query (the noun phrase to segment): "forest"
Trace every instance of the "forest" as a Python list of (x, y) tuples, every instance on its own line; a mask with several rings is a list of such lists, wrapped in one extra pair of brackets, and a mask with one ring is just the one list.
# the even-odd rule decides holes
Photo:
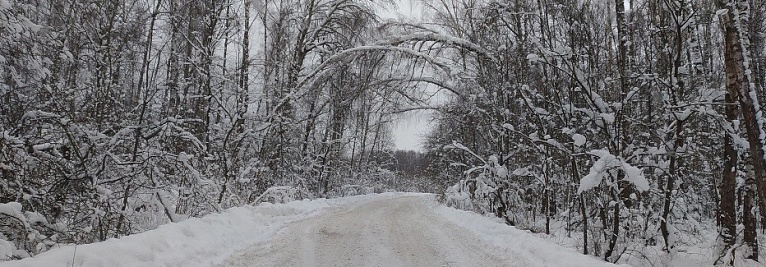
[[(286, 189), (294, 199), (329, 197), (390, 191), (434, 192), (449, 206), (496, 216), (512, 226), (545, 235), (566, 234), (578, 251), (613, 263), (646, 256), (647, 247), (671, 258), (682, 247), (714, 242), (715, 266), (765, 260), (766, 222), (766, 131), (761, 107), (766, 69), (766, 2), (751, 0), (413, 0), (422, 10), (419, 20), (381, 18), (381, 10), (396, 9), (396, 1), (351, 0), (0, 0), (0, 260), (28, 258), (62, 244), (86, 244), (146, 231), (165, 224), (262, 201)], [(395, 150), (392, 125), (409, 112), (428, 110), (434, 125), (421, 152)]]

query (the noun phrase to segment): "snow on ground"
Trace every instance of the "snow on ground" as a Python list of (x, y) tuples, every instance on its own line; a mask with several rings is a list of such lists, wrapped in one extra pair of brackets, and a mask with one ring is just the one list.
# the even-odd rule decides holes
[(214, 266), (287, 264), (293, 266), (422, 266), (426, 265), (447, 266), (608, 266), (612, 265), (592, 257), (582, 255), (573, 249), (565, 248), (478, 214), (453, 209), (437, 204), (433, 195), (421, 194), (389, 193), (331, 199), (306, 200), (274, 205), (270, 204), (233, 208), (221, 213), (162, 226), (152, 231), (93, 244), (61, 247), (25, 260), (0, 263), (0, 266)]
[(371, 202), (356, 207), (329, 212), (293, 224), (272, 241), (254, 246), (244, 250), (220, 265), (221, 267), (298, 266), (384, 266), (388, 267), (409, 266), (528, 266), (524, 255), (501, 254), (481, 246), (482, 242), (476, 237), (445, 222), (426, 207), (422, 197), (414, 196), (405, 196), (397, 198)]
[[(658, 266), (689, 267), (712, 266), (714, 261), (719, 260), (720, 254), (716, 247), (718, 241), (714, 222), (703, 222), (690, 229), (686, 229), (678, 238), (677, 246), (670, 254), (662, 250), (663, 240), (658, 240), (654, 246), (646, 246), (642, 244), (632, 244), (624, 251), (618, 263), (636, 267), (653, 267)], [(522, 232), (522, 240), (532, 235), (542, 240), (534, 241), (539, 242), (556, 244), (574, 251), (582, 252), (582, 233), (575, 230), (568, 234), (565, 221), (551, 220), (551, 235), (542, 232), (545, 226), (544, 218), (540, 218), (535, 222), (525, 222), (528, 230), (519, 230), (518, 228), (502, 229), (499, 231)], [(741, 248), (735, 258), (734, 266), (745, 267), (764, 267), (763, 262), (766, 262), (766, 256), (761, 253), (760, 262), (742, 260)], [(478, 235), (492, 237), (491, 231), (496, 231), (489, 228), (481, 227), (477, 224), (469, 222), (466, 228), (485, 233)], [(468, 215), (453, 214), (446, 217), (452, 217), (453, 223), (460, 224), (454, 220), (470, 220), (468, 216), (480, 216), (469, 212)], [(766, 235), (761, 234), (758, 241), (761, 246), (761, 251), (766, 251)], [(445, 210), (447, 214), (455, 213), (449, 208), (437, 206), (436, 211)], [(484, 217), (484, 220), (489, 220), (501, 223), (502, 219), (494, 217)], [(504, 242), (500, 237), (497, 242)]]
[(597, 259), (579, 254), (575, 251), (561, 247), (476, 214), (439, 206), (432, 195), (411, 195), (371, 202), (351, 208), (336, 210), (293, 224), (271, 242), (255, 245), (240, 252), (220, 265), (230, 267), (241, 266), (445, 266), (614, 266)]
[(504, 253), (527, 255), (527, 259), (531, 261), (529, 266), (615, 266), (594, 257), (583, 255), (577, 251), (571, 248), (566, 248), (552, 243), (539, 237), (533, 235), (529, 232), (510, 227), (500, 222), (494, 218), (488, 217), (472, 212), (459, 210), (441, 205), (432, 208), (436, 213), (447, 220), (447, 221), (467, 230), (474, 234), (484, 241), (504, 250)]
[(324, 199), (296, 201), (285, 204), (262, 203), (254, 207), (250, 206), (231, 208), (220, 214), (213, 214), (200, 218), (193, 218), (177, 223), (167, 224), (146, 232), (125, 237), (92, 244), (56, 248), (36, 256), (18, 261), (0, 262), (0, 266), (45, 266), (49, 267), (62, 266), (102, 266), (106, 267), (135, 266), (210, 266), (223, 261), (239, 250), (255, 243), (265, 242), (291, 222), (320, 214), (325, 210), (337, 207), (358, 205), (371, 201), (392, 198), (402, 194), (389, 193), (378, 195), (360, 196), (332, 199)]

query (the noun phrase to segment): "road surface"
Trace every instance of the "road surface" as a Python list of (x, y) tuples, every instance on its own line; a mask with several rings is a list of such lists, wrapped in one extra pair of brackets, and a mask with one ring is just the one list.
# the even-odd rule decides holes
[(272, 242), (257, 245), (236, 254), (219, 266), (415, 266), (528, 266), (532, 265), (521, 255), (510, 255), (508, 251), (501, 251), (487, 244), (460, 228), (444, 221), (431, 211), (422, 198), (410, 196), (375, 201), (344, 210), (336, 210), (291, 224), (277, 235)]

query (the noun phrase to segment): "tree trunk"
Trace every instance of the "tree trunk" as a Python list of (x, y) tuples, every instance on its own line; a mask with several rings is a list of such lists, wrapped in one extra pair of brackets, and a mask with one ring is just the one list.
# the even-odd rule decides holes
[[(766, 210), (766, 197), (766, 185), (762, 185), (766, 180), (764, 153), (762, 136), (763, 132), (757, 95), (751, 73), (750, 60), (747, 49), (749, 41), (747, 37), (748, 33), (741, 25), (747, 25), (749, 4), (746, 0), (732, 0), (728, 1), (721, 0), (717, 3), (721, 9), (728, 9), (719, 17), (723, 28), (725, 37), (725, 59), (727, 83), (726, 84), (727, 92), (738, 97), (738, 101), (741, 108), (748, 141), (752, 165), (754, 173), (748, 173), (746, 180), (745, 205), (743, 215), (743, 223), (745, 230), (744, 241), (753, 251), (746, 258), (758, 260), (758, 244), (757, 240), (755, 207), (760, 205), (761, 211)], [(761, 202), (756, 195), (756, 190), (761, 197)]]
[(550, 194), (550, 178), (548, 172), (547, 162), (544, 162), (543, 168), (544, 168), (543, 172), (544, 178), (543, 201), (545, 216), (545, 233), (549, 235), (550, 233), (550, 229), (551, 209), (550, 204), (551, 202), (549, 192)]
[(238, 133), (243, 133), (245, 125), (244, 118), (248, 110), (248, 106), (250, 101), (249, 96), (249, 67), (250, 63), (249, 54), (250, 48), (249, 44), (250, 24), (250, 8), (251, 0), (244, 0), (244, 30), (242, 40), (242, 54), (240, 71), (239, 76), (239, 92), (237, 100), (238, 100), (238, 118), (241, 122), (237, 130)]
[[(750, 16), (748, 25), (749, 33), (751, 57), (751, 63), (754, 83), (757, 88), (757, 92), (763, 92), (763, 88), (766, 63), (766, 58), (764, 55), (764, 51), (766, 44), (764, 41), (764, 21), (766, 14), (766, 4), (762, 1), (750, 1)], [(766, 217), (764, 215), (766, 204), (766, 195), (761, 194), (765, 191), (759, 191), (762, 206), (760, 206), (761, 216), (761, 228), (766, 233)], [(766, 180), (760, 180), (760, 188), (766, 191)], [(762, 95), (758, 96), (759, 103), (763, 103), (766, 98)]]
[[(674, 244), (672, 244), (670, 237), (669, 223), (671, 211), (672, 196), (675, 189), (675, 184), (678, 174), (679, 159), (678, 152), (684, 144), (683, 132), (684, 130), (684, 120), (676, 118), (674, 121), (675, 127), (672, 137), (673, 141), (672, 146), (669, 150), (669, 166), (666, 186), (664, 189), (664, 200), (660, 223), (660, 228), (665, 244), (664, 249), (667, 251), (673, 248)], [(684, 98), (684, 85), (681, 74), (679, 69), (682, 65), (681, 58), (683, 49), (682, 44), (682, 25), (677, 24), (675, 30), (675, 57), (673, 63), (672, 76), (675, 81), (671, 86), (669, 93), (672, 105), (678, 105)]]
[(612, 230), (609, 236), (609, 242), (608, 249), (604, 256), (604, 261), (609, 261), (609, 259), (615, 251), (616, 246), (620, 228), (620, 208), (619, 195), (614, 191), (612, 194), (615, 201), (613, 208), (613, 212)]
[[(720, 186), (719, 221), (721, 228), (719, 234), (724, 245), (721, 251), (725, 253), (736, 241), (736, 209), (735, 205), (736, 201), (735, 189), (736, 185), (736, 168), (738, 159), (738, 155), (733, 145), (732, 135), (737, 133), (727, 131), (724, 135), (724, 156), (723, 177)], [(737, 119), (738, 115), (738, 109), (735, 102), (736, 96), (728, 93), (726, 95), (726, 102), (725, 113), (727, 121), (731, 123)]]
[[(588, 247), (588, 220), (587, 209), (585, 203), (585, 192), (582, 192), (579, 196), (579, 207), (582, 218), (583, 243), (583, 254), (589, 254)], [(577, 164), (576, 159), (572, 156), (571, 163), (572, 177), (576, 185), (579, 181), (579, 172), (577, 168)]]

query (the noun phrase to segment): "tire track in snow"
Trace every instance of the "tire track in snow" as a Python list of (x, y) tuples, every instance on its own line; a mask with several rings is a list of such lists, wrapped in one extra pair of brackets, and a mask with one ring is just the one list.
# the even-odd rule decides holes
[(464, 230), (441, 219), (429, 209), (422, 198), (409, 196), (372, 202), (346, 210), (337, 210), (291, 224), (269, 243), (254, 246), (233, 256), (219, 266), (530, 266), (530, 262), (521, 255), (513, 255), (491, 246)]

